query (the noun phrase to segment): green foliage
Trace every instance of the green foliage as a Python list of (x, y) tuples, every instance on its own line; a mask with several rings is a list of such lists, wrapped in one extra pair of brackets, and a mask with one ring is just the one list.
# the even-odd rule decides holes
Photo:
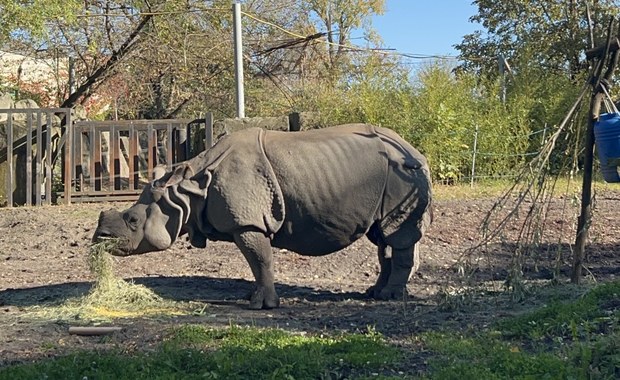
[[(525, 0), (475, 0), (479, 11), (470, 19), (481, 24), (485, 29), (484, 33), (480, 31), (464, 36), (463, 41), (456, 46), (464, 58), (461, 68), (489, 78), (498, 77), (497, 58), (501, 54), (511, 62), (529, 60), (532, 65), (540, 67), (557, 75), (572, 76), (587, 70), (582, 52), (590, 46), (586, 6), (586, 2), (572, 2), (549, 0), (533, 2)], [(619, 2), (615, 0), (603, 0), (588, 3), (595, 41), (601, 43), (609, 20), (617, 15)]]
[[(319, 112), (326, 125), (354, 122), (370, 123), (392, 128), (428, 157), (435, 182), (454, 185), (470, 176), (474, 162), (474, 147), (476, 156), (474, 176), (478, 178), (514, 176), (522, 166), (538, 152), (545, 137), (550, 135), (573, 101), (577, 90), (572, 82), (567, 79), (532, 69), (511, 78), (507, 85), (507, 97), (505, 105), (501, 100), (499, 81), (485, 81), (467, 73), (455, 74), (450, 64), (438, 61), (425, 67), (412, 76), (400, 66), (399, 61), (375, 55), (359, 56), (355, 69), (340, 81), (333, 83), (326, 80), (307, 83), (294, 102), (294, 109)], [(565, 148), (559, 148), (557, 162), (565, 158)], [(273, 104), (278, 97), (263, 100), (262, 105)]]
[(76, 16), (80, 8), (81, 2), (76, 0), (38, 0), (28, 1), (0, 0), (0, 45), (7, 41), (12, 34), (20, 35), (18, 34), (40, 37), (45, 33), (46, 24), (49, 20), (58, 19), (68, 23), (75, 22)]
[(491, 330), (473, 331), (469, 333), (435, 332), (422, 335), (424, 343), (434, 354), (430, 362), (432, 370), (429, 377), (435, 379), (521, 379), (544, 378), (561, 379), (618, 378), (620, 365), (620, 310), (618, 301), (620, 294), (620, 281), (615, 281), (595, 288), (575, 300), (567, 302), (554, 302), (547, 306), (521, 316), (500, 320)]
[(137, 354), (132, 356), (120, 353), (79, 353), (52, 360), (0, 369), (0, 379), (73, 378), (156, 379), (180, 378), (187, 379), (209, 378), (214, 379), (250, 378), (263, 379), (312, 379), (331, 376), (340, 377), (354, 370), (360, 374), (390, 366), (400, 359), (400, 352), (395, 348), (387, 345), (381, 336), (371, 330), (366, 334), (350, 334), (335, 336), (310, 336), (287, 333), (281, 330), (248, 328), (233, 326), (227, 329), (212, 329), (196, 325), (184, 325), (172, 331), (159, 349), (154, 352)]
[(492, 83), (484, 83), (469, 75), (456, 75), (452, 73), (449, 66), (444, 64), (438, 64), (428, 67), (418, 74), (419, 85), (415, 93), (415, 110), (410, 135), (412, 141), (428, 156), (435, 178), (445, 183), (453, 182), (471, 173), (475, 146), (476, 161), (475, 175), (479, 177), (492, 176), (502, 176), (513, 173), (515, 168), (525, 161), (524, 153), (529, 142), (528, 134), (533, 125), (520, 122), (511, 111), (501, 103), (497, 86)]

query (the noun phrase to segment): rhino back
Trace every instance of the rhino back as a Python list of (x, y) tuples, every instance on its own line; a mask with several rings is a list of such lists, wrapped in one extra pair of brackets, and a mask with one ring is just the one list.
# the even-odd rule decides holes
[(265, 139), (265, 152), (273, 168), (284, 196), (285, 208), (285, 218), (282, 227), (274, 237), (273, 245), (303, 254), (316, 255), (331, 253), (348, 245), (363, 236), (375, 220), (382, 201), (382, 195), (385, 187), (388, 165), (385, 148), (381, 141), (373, 132), (373, 127), (365, 125), (351, 125), (306, 132), (267, 132)]

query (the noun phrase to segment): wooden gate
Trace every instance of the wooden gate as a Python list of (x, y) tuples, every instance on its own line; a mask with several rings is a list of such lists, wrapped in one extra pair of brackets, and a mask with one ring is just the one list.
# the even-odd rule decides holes
[(183, 119), (113, 121), (81, 121), (74, 123), (72, 130), (73, 136), (70, 151), (71, 181), (65, 181), (65, 187), (70, 186), (69, 191), (63, 192), (70, 202), (120, 201), (135, 200), (145, 185), (151, 181), (154, 167), (158, 165), (164, 165), (170, 170), (174, 164), (193, 157), (210, 144), (213, 127), (213, 116), (209, 113), (206, 118), (193, 120)]

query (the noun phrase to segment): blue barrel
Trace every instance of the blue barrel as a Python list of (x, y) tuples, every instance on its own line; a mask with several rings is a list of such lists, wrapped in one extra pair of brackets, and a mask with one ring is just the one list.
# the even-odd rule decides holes
[(616, 113), (604, 113), (600, 115), (599, 120), (595, 123), (594, 128), (595, 142), (603, 177), (606, 182), (615, 183), (620, 181), (620, 177), (618, 173), (617, 167), (620, 160), (620, 114)]

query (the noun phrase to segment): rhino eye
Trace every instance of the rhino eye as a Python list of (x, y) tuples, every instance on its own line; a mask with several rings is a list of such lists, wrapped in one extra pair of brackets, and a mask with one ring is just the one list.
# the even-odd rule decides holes
[(132, 230), (134, 230), (136, 229), (138, 225), (139, 219), (137, 216), (133, 215), (127, 215), (125, 218), (126, 221), (129, 226)]

